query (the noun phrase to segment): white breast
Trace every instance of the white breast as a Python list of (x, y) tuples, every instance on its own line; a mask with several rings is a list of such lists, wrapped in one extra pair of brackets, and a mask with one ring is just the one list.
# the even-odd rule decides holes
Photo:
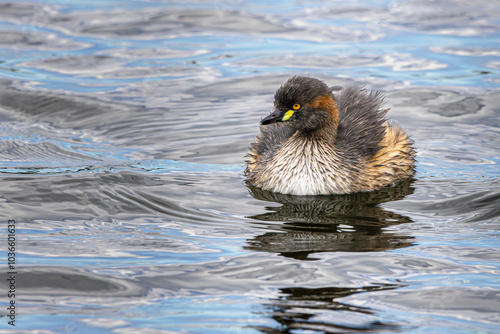
[(271, 161), (262, 172), (264, 177), (260, 180), (265, 180), (261, 186), (263, 189), (285, 194), (302, 195), (314, 195), (341, 194), (349, 192), (351, 179), (346, 173), (347, 172), (342, 166), (342, 161), (332, 148), (317, 142), (290, 140), (272, 157)]

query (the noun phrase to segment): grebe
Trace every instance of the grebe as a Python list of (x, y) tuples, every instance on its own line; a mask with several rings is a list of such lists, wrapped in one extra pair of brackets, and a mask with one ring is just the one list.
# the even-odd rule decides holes
[(245, 175), (250, 184), (261, 189), (279, 193), (295, 195), (319, 195), (342, 194), (371, 191), (392, 185), (413, 175), (415, 164), (415, 152), (412, 146), (413, 142), (401, 128), (390, 122), (384, 117), (389, 109), (381, 109), (383, 98), (379, 92), (367, 92), (363, 89), (352, 86), (343, 89), (337, 86), (330, 88), (323, 82), (315, 78), (298, 76), (293, 76), (276, 91), (274, 99), (275, 110), (261, 121), (260, 133), (252, 144), (247, 157)]

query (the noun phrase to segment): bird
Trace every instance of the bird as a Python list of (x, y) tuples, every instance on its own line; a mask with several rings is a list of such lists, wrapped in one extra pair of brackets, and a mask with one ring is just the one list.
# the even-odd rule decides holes
[(391, 186), (414, 175), (416, 154), (413, 141), (400, 126), (386, 119), (387, 109), (382, 108), (384, 97), (379, 91), (369, 91), (365, 88), (351, 85), (345, 87), (335, 86), (331, 87), (315, 77), (293, 76), (278, 88), (274, 96), (274, 110), (260, 121), (260, 131), (246, 156), (246, 167), (244, 174), (248, 185), (267, 191), (292, 195), (323, 195), (346, 194), (372, 191)]

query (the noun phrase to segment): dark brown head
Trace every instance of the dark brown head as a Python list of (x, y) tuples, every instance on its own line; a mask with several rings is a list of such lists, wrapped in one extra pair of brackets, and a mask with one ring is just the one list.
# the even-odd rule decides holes
[(297, 76), (291, 78), (276, 91), (274, 101), (275, 110), (261, 121), (261, 125), (265, 125), (277, 122), (284, 122), (293, 129), (309, 132), (320, 129), (328, 125), (332, 125), (336, 126), (338, 123), (338, 108), (332, 93), (328, 86), (319, 79)]

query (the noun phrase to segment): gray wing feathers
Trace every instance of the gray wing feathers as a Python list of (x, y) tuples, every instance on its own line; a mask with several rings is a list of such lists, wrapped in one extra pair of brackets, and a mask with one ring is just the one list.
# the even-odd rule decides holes
[(335, 95), (339, 110), (339, 127), (337, 133), (336, 146), (344, 151), (348, 158), (352, 158), (357, 159), (361, 157), (368, 158), (372, 156), (381, 148), (380, 143), (385, 135), (386, 128), (385, 124), (386, 120), (384, 116), (387, 110), (382, 110), (383, 96), (378, 92), (366, 92), (366, 90), (350, 86)]

